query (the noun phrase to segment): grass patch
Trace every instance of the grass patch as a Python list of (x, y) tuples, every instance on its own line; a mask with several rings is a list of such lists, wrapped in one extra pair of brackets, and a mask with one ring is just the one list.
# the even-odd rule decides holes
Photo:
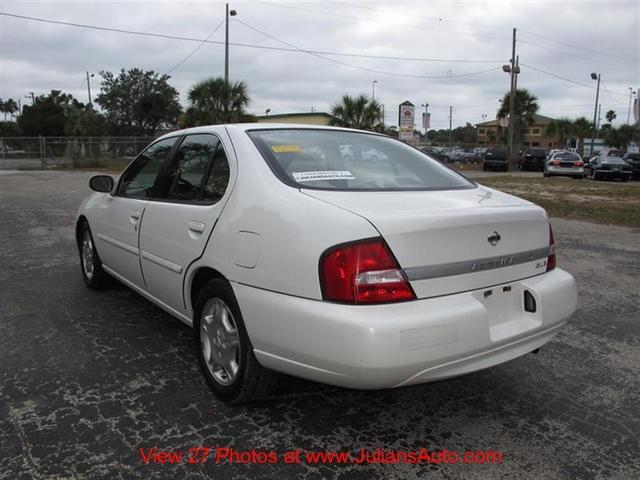
[(536, 178), (509, 176), (496, 176), (477, 179), (479, 183), (526, 199), (537, 204), (546, 209), (550, 216), (589, 221), (596, 223), (618, 225), (640, 228), (640, 185), (617, 182), (584, 180), (576, 180), (561, 177), (551, 178)]

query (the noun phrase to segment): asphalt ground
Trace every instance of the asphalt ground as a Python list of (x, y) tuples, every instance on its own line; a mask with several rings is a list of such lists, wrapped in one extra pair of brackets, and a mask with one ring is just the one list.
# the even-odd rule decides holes
[[(88, 291), (81, 278), (73, 235), (74, 216), (79, 202), (88, 192), (86, 172), (0, 172), (0, 479), (56, 478), (123, 479), (135, 478), (398, 479), (426, 478), (467, 479), (640, 479), (640, 231), (552, 218), (558, 249), (558, 264), (576, 277), (579, 289), (578, 310), (568, 326), (536, 355), (532, 354), (493, 368), (454, 379), (394, 390), (358, 392), (285, 377), (272, 395), (255, 407), (230, 407), (218, 401), (208, 389), (196, 365), (191, 330), (122, 285), (100, 292)], [(214, 452), (217, 447), (246, 451), (351, 451), (356, 457), (361, 449), (453, 451), (478, 450), (500, 452), (503, 462), (482, 464), (315, 464), (305, 461), (286, 465), (279, 456), (276, 464), (215, 462)], [(205, 463), (145, 464), (138, 449), (188, 450), (204, 446), (214, 449)]]

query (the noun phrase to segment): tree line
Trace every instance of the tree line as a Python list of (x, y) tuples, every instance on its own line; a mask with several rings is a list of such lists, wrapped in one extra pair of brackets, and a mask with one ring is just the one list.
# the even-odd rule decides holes
[[(25, 105), (14, 122), (0, 122), (0, 136), (152, 136), (167, 130), (210, 124), (255, 121), (255, 117), (245, 112), (250, 100), (245, 82), (226, 82), (221, 78), (210, 78), (195, 84), (188, 91), (189, 106), (184, 110), (180, 104), (178, 91), (169, 83), (170, 76), (134, 68), (127, 70), (123, 69), (116, 74), (108, 71), (99, 72), (102, 79), (99, 93), (95, 98), (95, 103), (101, 107), (101, 112), (94, 108), (92, 104), (80, 102), (70, 94), (54, 89), (48, 94), (34, 97), (31, 105)], [(18, 110), (17, 104), (13, 107), (10, 101), (0, 103), (3, 111), (13, 116)]]
[[(128, 70), (122, 69), (117, 74), (107, 71), (99, 72), (102, 79), (99, 93), (94, 100), (102, 109), (97, 111), (92, 104), (80, 102), (71, 95), (53, 89), (49, 94), (34, 97), (31, 105), (25, 105), (20, 113), (14, 99), (0, 100), (0, 109), (4, 114), (4, 122), (0, 122), (0, 136), (152, 136), (166, 130), (212, 124), (248, 122), (256, 121), (256, 117), (246, 111), (251, 99), (245, 82), (226, 82), (222, 77), (211, 77), (195, 84), (188, 90), (188, 105), (185, 110), (180, 103), (178, 91), (169, 83), (169, 75), (133, 68)], [(397, 127), (385, 125), (383, 107), (380, 103), (365, 95), (352, 96), (344, 95), (331, 108), (330, 125), (374, 131), (397, 137)], [(546, 129), (546, 135), (558, 138), (565, 146), (574, 141), (581, 151), (585, 139), (593, 135), (593, 123), (582, 117), (573, 120), (563, 118), (552, 121)], [(538, 98), (526, 89), (516, 89), (514, 101), (514, 143), (522, 146), (527, 128), (532, 124), (539, 107)], [(616, 115), (613, 110), (605, 114), (607, 122), (598, 130), (607, 145), (623, 148), (632, 141), (640, 141), (640, 130), (637, 126), (623, 125), (616, 129), (611, 125)], [(429, 130), (427, 140), (434, 143), (452, 142), (470, 144), (477, 143), (477, 128), (469, 123), (451, 130)], [(507, 144), (507, 128), (490, 131), (489, 143), (496, 144)], [(507, 91), (496, 114), (497, 119), (506, 120), (509, 114), (510, 95)], [(6, 122), (7, 114), (12, 118), (18, 112), (16, 122)]]

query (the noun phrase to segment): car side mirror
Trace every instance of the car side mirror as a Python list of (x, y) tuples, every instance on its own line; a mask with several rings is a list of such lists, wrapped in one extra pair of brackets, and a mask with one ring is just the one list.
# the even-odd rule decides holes
[(114, 181), (112, 177), (108, 175), (96, 175), (91, 177), (89, 181), (89, 185), (91, 189), (97, 192), (106, 193), (110, 193), (112, 190), (114, 185)]

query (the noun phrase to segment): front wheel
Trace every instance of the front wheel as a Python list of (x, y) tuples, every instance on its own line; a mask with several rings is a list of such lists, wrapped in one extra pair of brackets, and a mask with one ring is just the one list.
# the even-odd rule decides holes
[(78, 241), (82, 276), (87, 286), (92, 289), (100, 289), (109, 285), (111, 278), (103, 269), (101, 261), (95, 248), (90, 228), (85, 220), (80, 229)]
[(265, 396), (274, 388), (278, 374), (261, 366), (255, 357), (236, 298), (229, 284), (224, 279), (215, 279), (208, 282), (198, 293), (195, 305), (194, 341), (201, 370), (210, 388), (218, 398), (231, 404), (244, 404), (254, 402)]

